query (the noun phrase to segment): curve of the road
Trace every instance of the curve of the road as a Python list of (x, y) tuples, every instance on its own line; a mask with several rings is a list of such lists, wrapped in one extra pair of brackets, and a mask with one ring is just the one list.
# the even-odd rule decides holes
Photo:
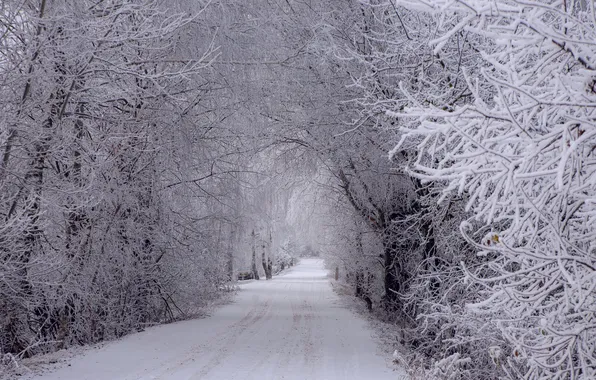
[(247, 380), (253, 379), (292, 380), (395, 380), (406, 379), (404, 373), (391, 367), (388, 360), (379, 351), (364, 321), (342, 306), (337, 296), (332, 290), (321, 260), (304, 258), (300, 264), (270, 281), (257, 281), (243, 285), (234, 303), (221, 307), (208, 318), (187, 321), (151, 328), (144, 332), (131, 335), (75, 358), (66, 366), (33, 379), (40, 380)]

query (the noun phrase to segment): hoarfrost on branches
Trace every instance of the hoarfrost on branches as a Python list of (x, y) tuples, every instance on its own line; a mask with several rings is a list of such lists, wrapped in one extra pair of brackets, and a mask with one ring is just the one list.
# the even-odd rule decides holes
[(596, 374), (596, 322), (593, 311), (596, 304), (595, 188), (596, 108), (596, 28), (593, 16), (594, 3), (566, 1), (521, 2), (458, 1), (454, 2), (433, 2), (432, 9), (462, 20), (432, 42), (437, 54), (448, 50), (454, 34), (462, 32), (487, 42), (480, 46), (479, 75), (463, 74), (474, 101), (446, 110), (412, 101), (404, 111), (387, 109), (387, 116), (407, 119), (401, 130), (402, 139), (396, 150), (413, 143), (419, 153), (409, 170), (413, 175), (428, 181), (448, 181), (444, 196), (456, 193), (468, 197), (467, 208), (485, 227), (474, 228), (472, 223), (462, 223), (461, 232), (488, 261), (480, 267), (465, 268), (467, 278), (483, 286), (483, 301), (470, 303), (469, 308), (478, 314), (489, 316), (513, 348), (502, 364), (509, 376), (531, 379), (562, 378), (593, 378)]

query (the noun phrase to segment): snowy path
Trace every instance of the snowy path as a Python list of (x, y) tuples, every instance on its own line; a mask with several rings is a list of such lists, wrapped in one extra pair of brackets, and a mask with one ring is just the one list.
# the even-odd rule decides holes
[(387, 367), (388, 360), (381, 357), (368, 329), (363, 321), (341, 306), (337, 296), (333, 293), (320, 260), (305, 260), (285, 274), (270, 281), (261, 281), (244, 284), (234, 303), (218, 309), (211, 317), (156, 327), (108, 344), (74, 359), (69, 366), (36, 378), (38, 380), (186, 380), (281, 379), (328, 380), (344, 379), (365, 380), (406, 379), (404, 375)]

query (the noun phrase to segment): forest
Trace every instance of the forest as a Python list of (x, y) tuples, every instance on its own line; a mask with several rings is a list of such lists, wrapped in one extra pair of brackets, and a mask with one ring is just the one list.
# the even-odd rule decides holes
[(264, 281), (306, 255), (321, 255), (329, 269), (379, 319), (399, 330), (409, 372), (421, 379), (466, 379), (587, 380), (596, 378), (596, 5), (592, 0), (0, 0), (0, 366), (9, 367), (28, 357), (74, 346), (112, 340), (157, 324), (191, 318), (209, 303), (233, 293), (238, 279), (259, 278)]

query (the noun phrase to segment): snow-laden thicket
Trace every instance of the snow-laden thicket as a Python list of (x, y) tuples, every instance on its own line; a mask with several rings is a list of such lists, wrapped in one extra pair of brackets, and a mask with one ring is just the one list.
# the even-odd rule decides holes
[(437, 2), (429, 12), (440, 11), (437, 25), (444, 30), (429, 43), (436, 54), (452, 54), (459, 34), (481, 42), (475, 76), (463, 65), (461, 77), (470, 93), (470, 102), (444, 109), (412, 99), (403, 110), (387, 107), (387, 117), (405, 118), (402, 139), (393, 152), (409, 144), (419, 153), (407, 168), (414, 176), (430, 181), (446, 181), (443, 195), (466, 194), (466, 206), (475, 221), (461, 223), (461, 233), (486, 261), (477, 266), (464, 266), (464, 280), (479, 285), (480, 298), (468, 300), (466, 314), (485, 321), (485, 329), (499, 335), (507, 344), (491, 346), (493, 360), (508, 376), (532, 379), (553, 378), (592, 378), (596, 376), (596, 320), (594, 314), (596, 303), (596, 255), (593, 240), (595, 182), (594, 165), (596, 98), (595, 24), (593, 2), (476, 2), (450, 4)]
[(0, 6), (0, 143), (2, 155), (0, 169), (0, 352), (23, 357), (42, 351), (121, 336), (130, 331), (192, 311), (187, 299), (202, 303), (216, 295), (227, 278), (216, 252), (217, 241), (209, 237), (201, 215), (210, 216), (209, 205), (188, 186), (205, 173), (204, 160), (210, 160), (205, 128), (196, 128), (199, 100), (214, 84), (200, 85), (216, 51), (208, 42), (185, 47), (184, 41), (203, 8), (199, 5), (189, 13), (180, 8), (168, 12), (155, 1), (141, 2), (45, 1), (35, 2), (7, 1)]
[(42, 0), (38, 1), (5, 1), (0, 4), (0, 352), (19, 358), (62, 347), (117, 337), (152, 324), (191, 315), (208, 302), (221, 295), (234, 275), (234, 255), (241, 231), (242, 180), (252, 146), (239, 143), (243, 125), (229, 118), (238, 105), (221, 72), (214, 72), (213, 63), (221, 53), (214, 41), (218, 36), (207, 20), (221, 10), (199, 2)]
[(284, 220), (291, 194), (290, 177), (277, 175), (292, 152), (270, 148), (280, 141), (267, 122), (284, 101), (283, 88), (267, 74), (267, 66), (257, 64), (263, 51), (253, 49), (256, 43), (273, 46), (277, 35), (264, 32), (279, 19), (258, 16), (259, 6), (245, 2), (149, 1), (26, 0), (0, 3), (0, 355), (8, 362), (42, 352), (113, 338), (154, 324), (190, 316), (229, 288), (239, 272), (253, 269), (262, 275), (292, 264), (298, 249), (297, 237)]
[[(351, 111), (358, 110), (349, 128), (350, 141), (375, 141), (382, 151), (388, 140), (392, 147), (387, 150), (394, 179), (372, 170), (377, 164), (356, 148), (345, 150), (350, 160), (366, 160), (366, 169), (357, 170), (359, 175), (345, 176), (339, 168), (338, 187), (348, 189), (346, 204), (352, 204), (358, 215), (362, 202), (376, 205), (372, 189), (394, 197), (405, 208), (380, 228), (395, 241), (404, 232), (414, 245), (393, 246), (393, 252), (378, 251), (383, 264), (380, 274), (406, 266), (409, 273), (394, 284), (385, 276), (384, 300), (389, 291), (397, 292), (398, 315), (406, 314), (415, 335), (405, 340), (430, 357), (431, 372), (442, 378), (466, 378), (589, 379), (596, 376), (596, 320), (593, 313), (596, 306), (596, 255), (593, 241), (594, 193), (594, 122), (596, 102), (596, 23), (593, 1), (414, 1), (397, 2), (367, 1), (353, 6), (353, 27), (346, 29), (346, 20), (331, 19), (321, 33), (322, 44), (332, 51), (337, 64), (349, 68), (352, 81)], [(377, 217), (365, 212), (360, 220), (373, 230), (379, 227)], [(358, 261), (358, 253), (347, 253), (337, 262)], [(376, 208), (377, 214), (390, 215), (388, 207)], [(403, 184), (390, 189), (386, 187), (387, 180)], [(359, 189), (352, 184), (370, 174)], [(357, 232), (351, 244), (356, 247), (361, 244)]]

